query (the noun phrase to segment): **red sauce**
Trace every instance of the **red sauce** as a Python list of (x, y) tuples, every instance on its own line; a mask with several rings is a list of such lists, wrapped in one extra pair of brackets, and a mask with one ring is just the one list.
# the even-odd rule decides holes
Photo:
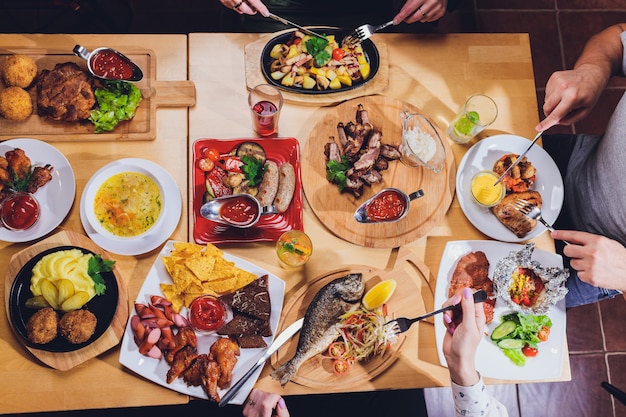
[(30, 194), (24, 193), (18, 193), (8, 197), (2, 202), (1, 215), (2, 221), (7, 228), (14, 230), (25, 230), (35, 224), (39, 216), (39, 206), (36, 200)]
[(214, 331), (219, 329), (224, 324), (226, 317), (226, 311), (221, 301), (214, 297), (210, 296), (203, 296), (195, 299), (190, 306), (189, 320), (191, 325), (196, 329), (202, 331)]
[(225, 220), (234, 225), (244, 226), (250, 223), (258, 217), (258, 206), (252, 203), (248, 197), (241, 196), (231, 198), (224, 202), (220, 209), (220, 216)]
[(402, 216), (406, 208), (406, 200), (400, 196), (397, 192), (391, 191), (385, 191), (373, 200), (370, 203), (367, 208), (367, 213), (370, 218), (374, 220), (395, 220)]
[(131, 78), (133, 74), (133, 70), (130, 64), (124, 59), (114, 52), (109, 50), (103, 50), (95, 53), (91, 58), (91, 68), (94, 74), (101, 77), (123, 80), (126, 80)]

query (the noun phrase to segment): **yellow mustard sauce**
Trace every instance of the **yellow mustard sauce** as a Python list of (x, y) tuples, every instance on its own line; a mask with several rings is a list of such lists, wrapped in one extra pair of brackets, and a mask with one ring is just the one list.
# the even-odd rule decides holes
[(503, 189), (502, 184), (494, 185), (498, 178), (498, 176), (491, 172), (481, 172), (472, 179), (471, 189), (472, 195), (478, 203), (484, 206), (492, 206), (498, 203), (503, 196)]
[(94, 213), (98, 221), (104, 229), (117, 236), (124, 237), (134, 237), (146, 232), (155, 224), (161, 212), (162, 206), (162, 197), (159, 189), (153, 180), (145, 175), (135, 172), (122, 172), (111, 177), (104, 182), (98, 190), (94, 199)]

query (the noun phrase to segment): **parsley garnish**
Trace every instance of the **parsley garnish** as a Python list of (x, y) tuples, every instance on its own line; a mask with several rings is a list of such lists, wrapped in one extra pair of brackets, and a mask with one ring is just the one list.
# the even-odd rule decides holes
[(243, 155), (241, 158), (242, 162), (244, 163), (241, 168), (246, 178), (249, 182), (249, 186), (253, 187), (260, 183), (262, 180), (265, 172), (265, 168), (261, 161), (255, 157), (247, 155)]
[(88, 273), (94, 282), (95, 290), (97, 295), (104, 295), (106, 290), (106, 285), (104, 279), (100, 273), (113, 271), (111, 270), (116, 261), (102, 259), (101, 255), (95, 255), (89, 258), (88, 265)]
[(342, 155), (341, 158), (341, 163), (334, 160), (330, 160), (327, 164), (326, 174), (328, 181), (337, 184), (339, 190), (343, 190), (346, 185), (346, 179), (347, 181), (346, 173), (350, 168), (351, 166), (347, 158)]
[(311, 37), (311, 39), (307, 40), (305, 45), (308, 53), (312, 55), (315, 61), (316, 66), (321, 67), (329, 61), (331, 57), (330, 53), (325, 49), (329, 42), (327, 39), (323, 39), (318, 37)]

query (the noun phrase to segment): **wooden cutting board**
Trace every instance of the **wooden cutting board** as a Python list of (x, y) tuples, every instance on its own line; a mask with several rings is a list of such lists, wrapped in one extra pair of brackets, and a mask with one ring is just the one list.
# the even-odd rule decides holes
[[(97, 340), (87, 346), (71, 352), (51, 352), (31, 347), (24, 343), (25, 347), (40, 361), (57, 370), (66, 371), (104, 352), (117, 345), (120, 341), (124, 332), (129, 313), (128, 306), (126, 286), (119, 268), (115, 264), (113, 271), (117, 281), (118, 289), (118, 298), (117, 307), (111, 325)], [(6, 273), (5, 284), (5, 307), (7, 318), (17, 338), (24, 342), (16, 331), (10, 319), (10, 308), (9, 303), (12, 285), (21, 268), (32, 258), (45, 250), (61, 246), (73, 246), (80, 247), (101, 255), (103, 259), (112, 259), (109, 254), (105, 252), (84, 235), (69, 231), (63, 231), (52, 236), (15, 254), (11, 259)]]
[[(318, 218), (331, 232), (348, 241), (366, 247), (397, 247), (416, 240), (427, 234), (432, 228), (441, 222), (452, 202), (455, 190), (456, 167), (453, 154), (446, 135), (432, 121), (443, 141), (446, 152), (445, 166), (441, 172), (435, 173), (424, 167), (411, 168), (398, 161), (390, 161), (388, 170), (382, 171), (383, 182), (370, 187), (364, 186), (364, 195), (357, 199), (350, 193), (341, 193), (336, 185), (329, 183), (326, 177), (324, 146), (331, 135), (337, 137), (337, 123), (341, 121), (345, 124), (349, 121), (355, 121), (357, 105), (361, 103), (368, 112), (371, 123), (383, 133), (382, 143), (397, 145), (401, 143), (402, 130), (400, 114), (405, 109), (415, 113), (423, 113), (420, 109), (408, 103), (384, 96), (370, 96), (351, 100), (339, 105), (325, 115), (312, 129), (303, 151), (301, 163), (304, 192), (311, 208)], [(352, 217), (357, 207), (383, 188), (396, 187), (409, 194), (419, 189), (424, 190), (424, 197), (412, 201), (408, 215), (400, 221), (394, 223), (364, 224), (359, 223)]]
[[(342, 92), (323, 94), (316, 94), (296, 93), (284, 90), (281, 90), (284, 101), (307, 105), (322, 106), (334, 104), (357, 97), (379, 93), (388, 85), (389, 79), (389, 63), (386, 43), (376, 42), (375, 44), (379, 53), (379, 68), (374, 78), (363, 86)], [(263, 49), (270, 40), (279, 35), (286, 32), (293, 31), (293, 28), (285, 31), (270, 34), (246, 45), (244, 50), (246, 83), (248, 90), (260, 84), (267, 84), (268, 82), (264, 76), (261, 67), (261, 57)]]
[[(416, 255), (406, 248), (400, 248), (394, 263), (390, 269), (381, 270), (361, 265), (346, 266), (324, 274), (307, 283), (306, 286), (294, 288), (285, 295), (285, 300), (289, 300), (284, 306), (278, 333), (304, 315), (312, 299), (319, 290), (334, 279), (353, 273), (362, 273), (366, 291), (382, 280), (394, 279), (398, 285), (387, 304), (390, 317), (414, 317), (427, 313), (426, 305), (431, 306), (434, 298), (433, 292), (428, 284), (432, 278), (429, 270)], [(418, 337), (418, 326), (414, 325), (411, 329), (400, 336), (398, 340), (382, 358), (374, 358), (367, 362), (358, 362), (353, 364), (348, 373), (339, 377), (333, 374), (331, 367), (333, 361), (326, 354), (319, 354), (305, 362), (291, 381), (311, 388), (324, 388), (330, 385), (336, 386), (338, 390), (355, 388), (379, 375), (391, 366), (401, 354), (403, 345), (407, 337)], [(295, 336), (271, 357), (270, 362), (273, 369), (277, 369), (295, 355), (300, 335)]]
[[(186, 107), (195, 105), (195, 84), (191, 81), (156, 81), (156, 65), (157, 57), (154, 51), (147, 49), (110, 46), (126, 55), (142, 69), (145, 77), (135, 85), (140, 89), (143, 98), (132, 120), (122, 122), (111, 132), (95, 133), (92, 122), (60, 122), (38, 116), (36, 106), (36, 87), (32, 86), (27, 89), (33, 102), (33, 114), (24, 121), (13, 121), (0, 117), (0, 140), (21, 137), (34, 138), (51, 142), (79, 140), (90, 141), (147, 140), (154, 140), (156, 136), (156, 110), (160, 107)], [(73, 54), (71, 50), (56, 50), (37, 48), (20, 48), (2, 47), (0, 51), (0, 62), (4, 62), (5, 55), (22, 54), (34, 59), (38, 68), (38, 73), (45, 69), (52, 70), (57, 63), (73, 62), (86, 69), (86, 62)], [(101, 45), (83, 45), (90, 51)]]

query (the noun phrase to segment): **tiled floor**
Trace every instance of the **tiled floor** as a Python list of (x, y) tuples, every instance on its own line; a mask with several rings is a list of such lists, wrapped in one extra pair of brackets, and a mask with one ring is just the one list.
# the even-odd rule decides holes
[[(626, 390), (626, 333), (622, 331), (626, 308), (625, 298), (619, 298), (569, 310), (567, 330), (572, 374), (572, 382), (513, 385), (494, 387), (500, 399), (506, 403), (511, 417), (581, 417), (586, 416), (613, 417), (626, 416), (626, 406), (614, 400), (600, 385), (602, 381), (608, 381)], [(457, 10), (443, 18), (438, 25), (405, 25), (395, 28), (400, 31), (428, 33), (475, 32), (526, 32), (530, 34), (539, 107), (543, 101), (545, 83), (553, 71), (571, 67), (589, 36), (612, 24), (626, 21), (626, 0), (461, 0)], [(221, 6), (217, 0), (0, 0), (0, 30), (6, 33), (172, 33), (240, 31), (242, 27), (237, 15)], [(379, 405), (375, 410), (370, 407), (381, 402), (374, 397), (345, 398), (339, 395), (330, 401), (302, 402), (293, 401), (292, 415), (353, 415), (359, 411), (354, 408), (355, 403), (362, 405), (366, 415), (425, 415), (421, 391), (404, 391), (393, 394), (395, 406)], [(626, 89), (626, 79), (613, 79), (592, 114), (572, 128), (554, 128), (550, 133), (567, 132), (602, 133), (615, 104)], [(201, 402), (193, 402), (191, 406), (174, 409), (161, 407), (158, 413), (215, 414), (224, 417), (241, 413), (238, 408), (217, 410)], [(444, 388), (440, 395), (427, 393), (430, 417), (453, 415), (444, 396), (450, 391)], [(157, 410), (142, 409), (138, 410), (120, 410), (116, 415), (152, 416)], [(60, 415), (101, 415), (97, 413), (60, 413)], [(404, 0), (393, 0), (394, 5), (402, 4)]]

